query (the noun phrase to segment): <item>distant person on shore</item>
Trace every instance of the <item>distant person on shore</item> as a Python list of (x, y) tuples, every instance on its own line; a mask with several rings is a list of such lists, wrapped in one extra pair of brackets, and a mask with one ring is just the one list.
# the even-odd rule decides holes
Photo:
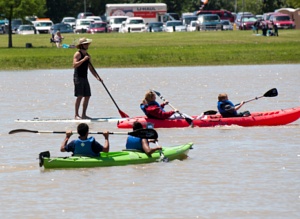
[(273, 30), (274, 36), (279, 36), (278, 33), (278, 26), (272, 21)]
[[(90, 39), (85, 38), (81, 38), (77, 44), (75, 48), (79, 49), (74, 55), (73, 60), (74, 74), (73, 79), (75, 88), (74, 91), (76, 97), (75, 108), (75, 119), (91, 119), (91, 118), (87, 116), (86, 112), (88, 107), (89, 100), (91, 96), (91, 91), (88, 79), (88, 68), (94, 76), (98, 81), (102, 81), (102, 80), (95, 70), (91, 65), (91, 58), (87, 51), (92, 40)], [(79, 110), (81, 102), (82, 98), (83, 100), (82, 113), (80, 116), (79, 111)]]
[(58, 49), (59, 47), (60, 49), (62, 41), (64, 38), (61, 34), (59, 30), (55, 33), (54, 37), (54, 41)]
[(242, 113), (238, 113), (237, 110), (238, 110), (244, 105), (244, 101), (243, 101), (239, 104), (236, 106), (228, 99), (228, 95), (225, 93), (221, 93), (223, 94), (219, 94), (218, 99), (217, 107), (219, 112), (224, 118), (231, 117), (236, 117), (249, 116), (251, 112), (247, 111), (246, 111)]
[(72, 135), (72, 131), (68, 131), (66, 132), (66, 136), (63, 142), (62, 143), (60, 150), (62, 152), (73, 152), (73, 156), (81, 156), (98, 157), (100, 156), (100, 152), (109, 152), (109, 146), (110, 148), (109, 139), (109, 132), (105, 131), (103, 134), (105, 141), (104, 146), (103, 146), (98, 142), (96, 141), (94, 137), (88, 137), (89, 131), (89, 127), (86, 123), (82, 123), (77, 126), (77, 131), (79, 135), (78, 139), (74, 140), (72, 140), (69, 144), (68, 141)]
[(253, 25), (253, 31), (257, 33), (255, 34), (258, 34), (259, 27), (260, 25), (260, 21), (258, 20), (256, 20)]
[[(158, 150), (161, 150), (162, 148), (161, 146), (157, 146), (153, 148), (152, 149), (149, 145), (150, 141), (152, 143), (154, 143), (158, 140), (156, 139), (143, 139), (138, 137), (132, 136), (129, 135), (127, 139), (126, 145), (126, 149), (133, 150), (138, 150), (143, 152), (147, 154), (147, 155), (151, 155), (153, 153)], [(136, 122), (133, 123), (133, 131), (141, 129), (143, 129), (143, 127), (141, 123), (136, 121)]]

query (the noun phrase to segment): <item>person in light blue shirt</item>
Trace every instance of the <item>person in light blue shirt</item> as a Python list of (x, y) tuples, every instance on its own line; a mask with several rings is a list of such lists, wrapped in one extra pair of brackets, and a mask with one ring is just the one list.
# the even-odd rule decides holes
[[(129, 135), (127, 139), (126, 145), (126, 149), (129, 150), (138, 150), (143, 152), (147, 154), (147, 155), (151, 155), (153, 153), (158, 150), (161, 150), (162, 148), (161, 146), (157, 146), (153, 148), (152, 149), (149, 145), (149, 142), (155, 143), (158, 140), (156, 139), (144, 139), (137, 137), (131, 136)], [(143, 129), (143, 125), (139, 122), (138, 123), (137, 121), (133, 123), (133, 131), (141, 129)]]

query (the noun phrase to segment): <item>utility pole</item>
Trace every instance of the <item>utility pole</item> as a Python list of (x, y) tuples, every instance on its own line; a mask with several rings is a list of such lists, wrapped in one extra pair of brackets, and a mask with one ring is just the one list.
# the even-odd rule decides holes
[(237, 0), (235, 0), (235, 4), (234, 7), (235, 9), (234, 8), (236, 14), (237, 12)]

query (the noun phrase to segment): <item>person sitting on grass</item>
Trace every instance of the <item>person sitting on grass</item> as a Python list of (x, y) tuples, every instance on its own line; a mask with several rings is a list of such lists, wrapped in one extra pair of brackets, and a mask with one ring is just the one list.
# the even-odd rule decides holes
[(89, 130), (89, 126), (85, 123), (80, 123), (77, 128), (77, 131), (79, 135), (78, 139), (74, 140), (72, 140), (69, 144), (68, 141), (72, 135), (72, 131), (68, 131), (66, 132), (66, 136), (63, 142), (62, 143), (60, 150), (62, 152), (73, 152), (73, 156), (81, 156), (98, 157), (100, 156), (100, 152), (109, 152), (109, 132), (107, 131), (103, 132), (103, 135), (105, 139), (105, 143), (104, 146), (97, 142), (94, 137), (89, 137), (88, 139)]
[(56, 44), (57, 48), (60, 48), (61, 46), (62, 41), (64, 38), (61, 34), (59, 30), (58, 30), (54, 36), (54, 41)]
[[(158, 150), (161, 150), (162, 148), (161, 146), (157, 146), (153, 148), (152, 149), (149, 145), (150, 141), (152, 143), (154, 143), (158, 140), (156, 139), (143, 139), (138, 137), (132, 136), (129, 135), (127, 139), (126, 145), (126, 149), (131, 150), (138, 150), (143, 152), (150, 156), (153, 153)], [(133, 131), (141, 129), (143, 129), (143, 127), (141, 123), (136, 121), (136, 122), (133, 123)]]

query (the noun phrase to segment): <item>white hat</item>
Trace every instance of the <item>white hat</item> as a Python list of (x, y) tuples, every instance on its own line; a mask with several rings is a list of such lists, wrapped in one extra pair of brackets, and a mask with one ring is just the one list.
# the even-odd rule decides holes
[(92, 41), (92, 39), (88, 39), (84, 37), (85, 38), (80, 38), (77, 44), (76, 43), (76, 48), (78, 48), (79, 50), (80, 45), (86, 44), (90, 44)]

